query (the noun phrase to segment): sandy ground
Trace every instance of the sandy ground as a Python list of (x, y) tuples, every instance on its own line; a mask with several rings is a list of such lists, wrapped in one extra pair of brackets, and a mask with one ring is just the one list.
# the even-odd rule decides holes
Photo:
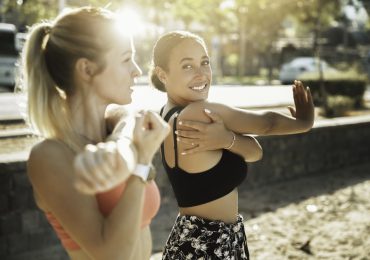
[[(348, 259), (364, 260), (370, 258), (370, 163), (323, 174), (319, 174), (282, 183), (278, 183), (249, 190), (244, 188), (239, 192), (240, 198), (239, 204), (241, 212), (244, 216), (251, 259), (265, 260), (306, 259), (325, 259), (330, 260)], [(156, 218), (153, 224), (162, 223), (162, 233), (153, 226), (154, 247), (158, 247), (158, 242), (163, 243), (168, 233), (163, 232), (163, 224), (167, 228), (169, 223), (173, 223), (174, 213), (170, 211), (173, 206), (164, 195), (160, 213)], [(153, 254), (153, 259), (160, 259), (161, 253)]]
[[(331, 172), (318, 174), (299, 179), (251, 189), (248, 186), (248, 180), (239, 192), (240, 202), (240, 211), (245, 218), (246, 231), (252, 260), (308, 259), (347, 260), (352, 259), (361, 260), (370, 259), (370, 162), (364, 165), (356, 165), (352, 167)], [(153, 252), (159, 252), (153, 255), (152, 259), (160, 259), (160, 252), (166, 240), (177, 213), (176, 206), (171, 194), (162, 194), (162, 202), (160, 211), (152, 223), (153, 245)], [(0, 138), (0, 156), (12, 152), (22, 151), (29, 148), (36, 140), (32, 138), (17, 137), (19, 138)], [(21, 124), (0, 124), (0, 131), (12, 128), (21, 128), (25, 126)]]

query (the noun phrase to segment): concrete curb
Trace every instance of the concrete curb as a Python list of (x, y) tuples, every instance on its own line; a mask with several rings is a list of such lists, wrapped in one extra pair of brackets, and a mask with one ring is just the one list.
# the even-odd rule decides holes
[(0, 133), (0, 139), (5, 138), (10, 138), (14, 137), (25, 136), (32, 135), (32, 131), (28, 128), (21, 128), (19, 129), (1, 130)]
[[(332, 127), (347, 125), (361, 124), (370, 122), (370, 115), (362, 115), (364, 116), (345, 117), (341, 117), (330, 119), (322, 119), (315, 122), (313, 129), (317, 128)], [(0, 164), (4, 164), (16, 162), (27, 161), (29, 154), (29, 150), (23, 150), (25, 151), (11, 153), (7, 154), (0, 154)], [(18, 131), (14, 131), (13, 134), (24, 134), (25, 136), (31, 134), (30, 130), (23, 129)], [(0, 138), (2, 138), (1, 135), (1, 130), (0, 133)]]

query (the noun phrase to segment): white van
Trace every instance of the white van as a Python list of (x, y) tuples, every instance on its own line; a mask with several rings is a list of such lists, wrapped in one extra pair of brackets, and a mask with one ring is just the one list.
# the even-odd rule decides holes
[(14, 87), (15, 83), (15, 68), (19, 53), (16, 47), (16, 38), (17, 30), (15, 25), (11, 24), (4, 23), (0, 23), (0, 86)]

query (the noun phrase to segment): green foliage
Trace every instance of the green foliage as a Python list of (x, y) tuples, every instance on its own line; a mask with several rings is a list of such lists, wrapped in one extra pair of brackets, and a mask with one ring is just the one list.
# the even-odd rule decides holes
[[(42, 20), (48, 19), (53, 17), (57, 14), (58, 10), (57, 11), (58, 5), (58, 0), (28, 0), (22, 5), (17, 4), (17, 1), (11, 0), (3, 0), (1, 11), (2, 14), (10, 16), (10, 22), (15, 23), (19, 25), (31, 25)], [(17, 21), (13, 21), (12, 19), (17, 19)]]
[(327, 97), (326, 105), (323, 110), (323, 115), (327, 117), (335, 117), (342, 116), (346, 115), (346, 113), (354, 108), (355, 100), (354, 98), (342, 95), (331, 95)]
[[(351, 70), (341, 71), (324, 71), (324, 76), (325, 80), (332, 81), (340, 81), (342, 80), (347, 81), (351, 81), (355, 80), (360, 81), (365, 81), (366, 83), (367, 78), (366, 74), (364, 74), (360, 73), (353, 69), (349, 69)], [(317, 72), (308, 72), (301, 74), (300, 79), (305, 80), (314, 80), (319, 79), (319, 73)]]
[[(219, 39), (217, 67), (221, 68), (221, 56), (229, 64), (229, 72), (243, 76), (253, 73), (258, 74), (256, 60), (262, 56), (269, 64), (270, 68), (273, 63), (271, 58), (275, 48), (275, 44), (282, 34), (283, 23), (288, 17), (292, 17), (300, 25), (299, 30), (308, 34), (318, 29), (318, 25), (324, 27), (330, 24), (338, 15), (341, 0), (281, 0), (277, 1), (265, 0), (236, 0), (232, 1), (222, 0), (179, 0), (175, 1), (163, 0), (66, 0), (67, 5), (75, 7), (86, 5), (105, 7), (109, 5), (109, 9), (114, 11), (126, 6), (135, 6), (145, 22), (154, 24), (160, 29), (156, 32), (146, 35), (137, 46), (139, 53), (143, 53), (142, 58), (147, 60), (152, 46), (158, 33), (173, 29), (187, 29), (200, 34), (204, 37), (209, 46), (213, 39)], [(59, 0), (28, 0), (20, 7), (15, 0), (3, 0), (1, 13), (19, 20), (19, 24), (31, 25), (36, 22), (57, 16)], [(180, 24), (179, 28), (172, 28), (174, 23)]]
[(219, 84), (228, 85), (240, 85), (244, 86), (257, 85), (261, 85), (260, 82), (262, 82), (266, 83), (265, 77), (257, 76), (245, 76), (241, 77), (235, 76), (224, 76), (226, 77), (221, 77), (217, 79), (217, 83)]
[(226, 61), (227, 65), (231, 66), (232, 67), (236, 67), (239, 61), (239, 56), (235, 53), (233, 53), (231, 54), (226, 57)]
[(328, 1), (318, 0), (299, 0), (301, 1), (296, 1), (295, 12), (291, 12), (291, 15), (295, 17), (300, 23), (302, 25), (312, 30), (319, 24), (324, 27), (329, 25), (334, 19), (332, 18), (337, 18), (340, 13), (341, 9), (341, 0), (332, 0)]
[(335, 96), (345, 96), (353, 99), (355, 108), (360, 108), (363, 106), (363, 102), (364, 94), (366, 89), (367, 79), (366, 75), (358, 73), (354, 70), (350, 70), (348, 71), (324, 72), (324, 77), (322, 86), (320, 80), (319, 73), (306, 73), (301, 75), (300, 78), (305, 85), (310, 87), (315, 103), (319, 105), (327, 106), (328, 102), (328, 97)]

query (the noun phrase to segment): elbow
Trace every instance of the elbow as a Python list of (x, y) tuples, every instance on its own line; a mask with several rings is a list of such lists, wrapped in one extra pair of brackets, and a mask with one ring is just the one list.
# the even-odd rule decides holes
[(262, 148), (261, 150), (252, 154), (249, 154), (249, 155), (245, 157), (245, 161), (248, 162), (256, 162), (262, 159), (263, 157), (263, 153)]
[(260, 144), (253, 138), (255, 141), (255, 146), (253, 150), (246, 156), (244, 158), (246, 162), (255, 162), (261, 160), (263, 157), (263, 150)]
[(261, 148), (257, 154), (255, 158), (255, 161), (258, 161), (262, 159), (263, 157), (263, 151), (262, 146)]

